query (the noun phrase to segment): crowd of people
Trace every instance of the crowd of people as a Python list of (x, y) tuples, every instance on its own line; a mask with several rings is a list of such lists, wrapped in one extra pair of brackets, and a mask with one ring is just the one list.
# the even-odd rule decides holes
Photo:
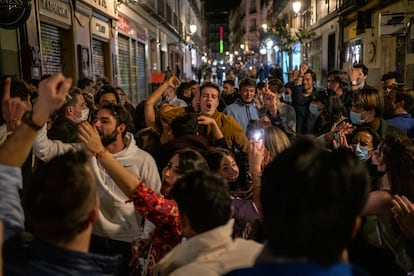
[(401, 75), (391, 71), (381, 78), (382, 91), (366, 84), (368, 69), (362, 64), (357, 64), (348, 72), (333, 70), (327, 74), (328, 84), (324, 90), (315, 88), (316, 74), (304, 63), (286, 84), (274, 70), (269, 79), (243, 78), (236, 83), (231, 78), (223, 80), (222, 88), (213, 82), (182, 81), (172, 74), (142, 102), (133, 107), (121, 88), (112, 86), (104, 77), (95, 81), (83, 78), (75, 86), (70, 79), (61, 74), (47, 76), (34, 86), (6, 76), (1, 83), (2, 99), (0, 124), (0, 243), (3, 247), (1, 275), (150, 275), (309, 275), (405, 275), (414, 270), (414, 121), (414, 92), (406, 87)]

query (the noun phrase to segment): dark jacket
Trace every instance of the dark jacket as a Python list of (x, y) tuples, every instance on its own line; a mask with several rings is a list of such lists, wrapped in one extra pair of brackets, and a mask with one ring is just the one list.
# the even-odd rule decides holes
[(226, 107), (227, 106), (235, 102), (239, 97), (237, 92), (235, 90), (235, 92), (229, 95), (227, 95), (221, 94), (219, 102), (219, 105), (217, 109), (218, 111), (223, 112), (223, 111)]
[(99, 255), (90, 253), (85, 253), (69, 250), (33, 240), (31, 236), (27, 234), (22, 234), (9, 239), (4, 245), (4, 275), (89, 275), (118, 275), (120, 259), (120, 255), (112, 257)]
[(78, 137), (78, 131), (77, 124), (65, 117), (61, 116), (59, 116), (53, 123), (51, 128), (48, 132), (47, 135), (49, 139), (54, 140), (59, 140), (65, 143), (72, 143), (79, 142)]
[(304, 96), (304, 89), (302, 85), (295, 86), (292, 90), (292, 105), (296, 112), (296, 132), (301, 134), (305, 134), (310, 133), (313, 123), (314, 118), (311, 116), (314, 116), (310, 113), (309, 108), (310, 103), (313, 101), (316, 92), (316, 88), (313, 88), (312, 93), (308, 96)]
[(330, 276), (358, 276), (369, 275), (357, 267), (351, 264), (347, 263), (338, 263), (327, 266), (319, 264), (314, 263), (298, 262), (287, 262), (285, 263), (280, 263), (266, 264), (256, 265), (250, 268), (236, 270), (224, 275), (230, 276), (257, 275), (277, 275), (281, 276), (300, 275), (307, 275)]

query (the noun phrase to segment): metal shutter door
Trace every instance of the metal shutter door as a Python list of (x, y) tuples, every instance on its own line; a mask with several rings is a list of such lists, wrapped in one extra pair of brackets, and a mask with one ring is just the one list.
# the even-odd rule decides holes
[(41, 33), (41, 37), (42, 59), (43, 67), (42, 74), (50, 74), (52, 75), (57, 73), (62, 72), (62, 62), (63, 58), (62, 51), (62, 45), (60, 39), (61, 34), (58, 27), (53, 26), (45, 23), (40, 23)]
[(92, 39), (92, 70), (93, 74), (97, 77), (105, 77), (105, 73), (104, 50), (104, 43), (98, 40)]
[(147, 81), (146, 70), (145, 49), (145, 44), (141, 43), (138, 42), (138, 61), (137, 59), (138, 65), (138, 102), (139, 102), (147, 98)]
[(129, 87), (130, 71), (129, 72), (130, 67), (129, 50), (129, 42), (128, 38), (123, 36), (119, 35), (118, 40), (118, 51), (119, 71), (119, 75), (118, 84), (124, 91), (130, 100), (131, 99), (131, 95)]
[(131, 96), (130, 101), (131, 99), (133, 106), (137, 105), (138, 96), (137, 87), (138, 78), (137, 61), (137, 56), (136, 43), (133, 39), (131, 45)]

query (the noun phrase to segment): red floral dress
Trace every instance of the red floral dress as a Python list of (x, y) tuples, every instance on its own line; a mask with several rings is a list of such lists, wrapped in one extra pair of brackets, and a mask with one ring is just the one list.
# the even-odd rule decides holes
[(164, 256), (174, 247), (181, 242), (182, 239), (179, 226), (179, 214), (177, 205), (175, 201), (167, 199), (160, 195), (155, 193), (152, 189), (147, 187), (142, 181), (137, 187), (129, 200), (133, 202), (136, 209), (142, 216), (152, 222), (156, 227), (153, 235), (151, 239), (152, 243), (149, 261), (150, 261), (148, 268), (147, 275), (153, 273), (152, 266)]

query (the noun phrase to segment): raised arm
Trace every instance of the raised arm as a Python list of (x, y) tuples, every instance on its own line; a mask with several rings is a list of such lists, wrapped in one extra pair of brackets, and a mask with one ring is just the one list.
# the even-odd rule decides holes
[[(61, 73), (39, 83), (39, 97), (28, 120), (18, 126), (14, 133), (10, 135), (3, 145), (0, 148), (0, 189), (1, 193), (0, 200), (0, 217), (3, 221), (4, 225), (4, 239), (7, 239), (15, 234), (24, 230), (24, 217), (22, 207), (20, 201), (19, 191), (22, 185), (21, 166), (29, 154), (32, 143), (36, 134), (37, 130), (41, 128), (48, 118), (51, 113), (59, 108), (63, 104), (72, 81), (71, 79), (65, 79)], [(3, 107), (7, 107), (10, 99), (10, 79), (7, 80), (2, 101)], [(6, 113), (12, 111), (11, 109), (6, 109)], [(11, 115), (11, 112), (5, 116)]]
[[(102, 143), (95, 127), (85, 121), (78, 126), (79, 130), (79, 138), (82, 141), (98, 160), (122, 191), (133, 201), (136, 208), (141, 215), (156, 225), (165, 224), (178, 223), (178, 215), (176, 205), (172, 200), (168, 200), (158, 194), (143, 183), (141, 179), (134, 175), (120, 164), (105, 148)], [(156, 208), (161, 206), (164, 208)]]
[(180, 82), (177, 77), (173, 76), (172, 76), (154, 91), (153, 92), (147, 99), (144, 106), (145, 122), (146, 126), (155, 128), (155, 115), (154, 106), (167, 88), (169, 87), (176, 88), (180, 85)]
[[(42, 128), (42, 127), (49, 118), (50, 114), (62, 106), (68, 91), (72, 83), (72, 79), (67, 79), (62, 74), (58, 74), (39, 83), (39, 96), (33, 107), (32, 113), (30, 115), (11, 135), (0, 148), (0, 164), (19, 167), (23, 164), (29, 153), (34, 139), (38, 130)], [(10, 86), (11, 80), (8, 79), (5, 86), (2, 103), (3, 107), (7, 106), (10, 101)], [(6, 108), (6, 112), (11, 111)]]
[(84, 143), (91, 152), (99, 161), (115, 182), (125, 194), (129, 197), (132, 195), (140, 181), (138, 178), (122, 166), (106, 149), (103, 145), (100, 138), (96, 128), (85, 121), (78, 125), (79, 132), (79, 136), (80, 140)]
[(261, 205), (260, 198), (261, 184), (262, 168), (263, 170), (262, 164), (264, 157), (264, 152), (265, 150), (263, 140), (256, 141), (250, 140), (249, 151), (249, 172), (252, 178), (253, 184), (253, 194), (252, 199), (255, 204), (257, 209), (261, 212)]

